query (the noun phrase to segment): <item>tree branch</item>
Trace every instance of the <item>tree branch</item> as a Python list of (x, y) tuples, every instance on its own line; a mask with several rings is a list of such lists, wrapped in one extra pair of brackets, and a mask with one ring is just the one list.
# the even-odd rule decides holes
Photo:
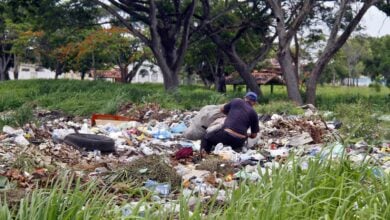
[(249, 69), (253, 69), (259, 61), (263, 60), (268, 53), (272, 47), (272, 44), (275, 39), (277, 36), (277, 34), (275, 34), (271, 37), (268, 37), (263, 45), (259, 50), (257, 55), (248, 63)]
[(341, 21), (346, 11), (346, 6), (349, 1), (350, 0), (342, 0), (340, 4), (340, 8), (338, 12), (336, 14), (334, 25), (331, 30), (331, 32), (329, 36), (328, 43), (329, 44), (333, 44), (336, 39), (337, 35), (338, 34), (341, 23)]
[(160, 53), (162, 52), (161, 50), (160, 39), (158, 33), (157, 27), (156, 6), (154, 0), (150, 0), (150, 23), (151, 41), (151, 46), (150, 48), (155, 51), (155, 55), (156, 53)]
[(238, 41), (248, 28), (249, 28), (247, 23), (245, 24), (246, 23), (242, 23), (241, 26), (234, 37), (233, 38), (230, 43), (233, 44), (234, 44)]
[(301, 25), (302, 23), (305, 19), (307, 15), (314, 6), (316, 1), (314, 0), (305, 0), (301, 9), (297, 16), (293, 21), (286, 35), (286, 42), (290, 42)]
[[(361, 9), (360, 9), (358, 13), (348, 25), (345, 30), (336, 41), (335, 44), (335, 48), (340, 47), (344, 44), (351, 34), (356, 27), (359, 23), (364, 15), (371, 6), (379, 2), (379, 0), (367, 0), (369, 1), (365, 1), (365, 2)], [(337, 52), (338, 51), (333, 49), (333, 51)]]
[(150, 44), (150, 40), (144, 35), (139, 31), (134, 28), (133, 25), (132, 25), (114, 9), (108, 5), (104, 3), (99, 0), (91, 0), (93, 1), (109, 12), (120, 20), (120, 21), (125, 27), (129, 29), (130, 32), (136, 36), (146, 44), (148, 45)]
[(185, 15), (183, 26), (183, 30), (181, 42), (178, 50), (177, 57), (178, 57), (174, 64), (174, 69), (176, 70), (181, 64), (184, 58), (184, 54), (188, 46), (189, 34), (190, 26), (191, 26), (190, 22), (195, 10), (195, 0), (192, 0)]

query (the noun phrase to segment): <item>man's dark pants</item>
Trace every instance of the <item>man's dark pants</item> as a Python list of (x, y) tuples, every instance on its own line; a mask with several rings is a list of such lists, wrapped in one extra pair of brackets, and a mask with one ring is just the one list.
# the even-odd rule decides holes
[(206, 134), (201, 141), (201, 149), (204, 149), (209, 154), (212, 150), (213, 146), (217, 145), (218, 143), (222, 143), (225, 145), (231, 146), (233, 150), (237, 151), (235, 152), (240, 152), (246, 140), (245, 138), (240, 138), (236, 137), (222, 129), (217, 130)]

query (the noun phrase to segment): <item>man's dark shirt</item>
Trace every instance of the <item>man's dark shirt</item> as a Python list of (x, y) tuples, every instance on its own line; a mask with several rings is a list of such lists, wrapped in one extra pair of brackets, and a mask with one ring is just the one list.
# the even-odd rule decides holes
[(234, 99), (223, 107), (223, 110), (227, 117), (224, 123), (224, 128), (228, 128), (232, 130), (241, 134), (246, 135), (247, 133), (247, 129), (251, 126), (251, 133), (255, 133), (259, 132), (259, 122), (257, 114), (251, 105), (242, 99), (238, 98)]

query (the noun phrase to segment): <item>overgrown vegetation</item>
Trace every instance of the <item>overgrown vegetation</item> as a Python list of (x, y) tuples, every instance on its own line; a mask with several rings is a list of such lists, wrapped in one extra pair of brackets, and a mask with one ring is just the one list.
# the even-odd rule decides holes
[[(281, 168), (274, 168), (262, 173), (259, 182), (255, 183), (245, 181), (240, 183), (240, 187), (232, 192), (227, 202), (219, 204), (215, 197), (206, 202), (198, 202), (192, 209), (187, 206), (188, 199), (182, 196), (179, 201), (180, 209), (178, 216), (173, 214), (172, 210), (150, 210), (141, 214), (147, 219), (160, 219), (163, 215), (163, 219), (268, 219), (367, 219), (373, 217), (387, 220), (390, 216), (390, 208), (387, 202), (390, 198), (389, 177), (380, 168), (369, 166), (368, 163), (357, 165), (344, 158), (326, 161), (318, 157), (306, 162), (300, 161), (295, 158), (290, 158), (289, 166), (285, 166)], [(303, 169), (306, 165), (301, 164), (307, 163), (307, 169)], [(192, 211), (192, 215), (188, 215), (188, 211)]]
[[(279, 168), (274, 167), (259, 173), (261, 177), (257, 183), (242, 181), (239, 187), (227, 196), (228, 200), (222, 203), (213, 197), (203, 202), (198, 201), (192, 208), (188, 206), (188, 197), (181, 195), (176, 203), (180, 211), (175, 214), (174, 205), (168, 208), (159, 203), (151, 203), (150, 194), (139, 194), (140, 198), (139, 203), (130, 210), (128, 218), (147, 219), (300, 219), (367, 219), (373, 217), (381, 219), (390, 219), (390, 207), (388, 203), (390, 196), (390, 177), (380, 168), (369, 165), (370, 161), (360, 164), (354, 164), (345, 157), (332, 160), (324, 160), (319, 156), (308, 161), (302, 161), (297, 158), (291, 158), (286, 166)], [(79, 180), (62, 178), (49, 189), (42, 189), (36, 190), (31, 193), (17, 205), (9, 206), (2, 197), (0, 205), (0, 219), (100, 219), (104, 218), (113, 219), (122, 219), (126, 203), (122, 203), (116, 208), (112, 199), (105, 189), (99, 189), (95, 183), (81, 184)], [(134, 185), (125, 192), (133, 196), (135, 191), (141, 189)], [(145, 210), (140, 207), (150, 207)]]
[(374, 112), (373, 107), (365, 103), (359, 102), (355, 104), (339, 104), (335, 109), (335, 117), (344, 123), (344, 126), (341, 127), (341, 132), (352, 141), (355, 142), (361, 139), (370, 142), (377, 142), (383, 139), (385, 134), (381, 128), (381, 124), (377, 117), (376, 113)]
[(79, 180), (64, 174), (62, 178), (58, 179), (54, 184), (46, 189), (37, 189), (28, 194), (28, 196), (22, 199), (19, 204), (11, 206), (7, 202), (4, 191), (2, 194), (0, 204), (0, 219), (8, 220), (15, 219), (20, 220), (35, 219), (39, 220), (48, 219), (96, 219), (107, 218), (113, 214), (108, 211), (113, 208), (112, 207), (111, 199), (105, 197), (107, 192), (98, 188), (95, 182), (83, 183)]

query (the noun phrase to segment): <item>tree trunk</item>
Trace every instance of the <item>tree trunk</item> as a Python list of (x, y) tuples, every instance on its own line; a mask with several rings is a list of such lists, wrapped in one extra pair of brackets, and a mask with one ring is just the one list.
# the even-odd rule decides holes
[(299, 72), (299, 66), (300, 50), (299, 43), (297, 34), (294, 35), (295, 52), (294, 56), (293, 59), (294, 57), (295, 71), (295, 75), (298, 83), (298, 87), (300, 83), (299, 77), (300, 73)]
[(186, 73), (187, 71), (186, 80), (186, 85), (191, 85), (193, 84), (191, 76), (193, 75), (193, 71), (192, 68), (185, 68), (187, 69)]
[(217, 67), (217, 80), (218, 78), (217, 85), (217, 92), (221, 93), (225, 93), (226, 91), (226, 85), (224, 71), (224, 60), (222, 51), (220, 51), (219, 60)]
[[(185, 53), (188, 47), (190, 29), (192, 17), (195, 11), (195, 0), (192, 0), (188, 6), (186, 11), (181, 19), (177, 17), (179, 23), (175, 25), (159, 22), (156, 12), (158, 11), (154, 0), (150, 0), (150, 27), (151, 39), (148, 44), (156, 58), (158, 64), (162, 72), (164, 81), (164, 87), (167, 92), (175, 92), (179, 86), (179, 77), (178, 75), (184, 59)], [(178, 46), (175, 45), (179, 42)]]
[(119, 80), (123, 83), (126, 83), (127, 81), (128, 75), (128, 71), (127, 64), (123, 65), (119, 65), (121, 76), (121, 80)]
[(10, 69), (11, 65), (11, 56), (7, 55), (8, 54), (3, 54), (0, 58), (0, 81), (10, 80), (9, 79), (8, 70)]
[(241, 77), (244, 81), (247, 86), (247, 88), (258, 95), (260, 99), (261, 97), (262, 99), (263, 95), (260, 89), (260, 88), (259, 84), (258, 86), (255, 79), (251, 73), (252, 69), (242, 60), (236, 52), (234, 48), (234, 45), (229, 46), (231, 47), (226, 47), (222, 48), (225, 53), (230, 61)]
[(172, 92), (176, 92), (179, 85), (179, 81), (178, 74), (174, 74), (174, 73), (169, 72), (164, 74), (163, 75), (164, 83), (164, 87), (166, 91), (172, 93)]
[(285, 77), (287, 87), (288, 97), (298, 105), (302, 105), (303, 103), (302, 98), (299, 92), (299, 88), (295, 68), (293, 65), (293, 60), (289, 49), (284, 50), (286, 51), (282, 51), (278, 53), (278, 59), (281, 66), (282, 71)]
[(334, 25), (332, 29), (326, 46), (323, 52), (318, 59), (316, 63), (314, 68), (311, 73), (306, 94), (306, 102), (311, 104), (315, 104), (316, 92), (316, 84), (326, 65), (330, 60), (334, 54), (338, 52), (341, 47), (343, 46), (366, 12), (371, 6), (380, 1), (376, 0), (366, 0), (356, 15), (348, 25), (344, 28), (344, 32), (340, 35), (338, 34), (342, 19), (345, 12), (346, 8), (347, 1), (343, 1), (341, 8), (337, 13)]
[[(319, 59), (316, 63), (316, 64), (313, 70), (312, 71), (307, 84), (306, 97), (306, 103), (314, 104), (315, 103), (316, 91), (316, 85), (319, 77), (325, 66), (329, 61), (331, 59), (331, 55), (327, 56), (324, 56), (323, 59)], [(327, 57), (329, 59), (324, 59)]]
[(179, 81), (177, 72), (176, 72), (169, 67), (163, 54), (159, 51), (154, 51), (154, 53), (156, 57), (157, 63), (159, 66), (162, 72), (164, 83), (164, 87), (167, 92), (175, 92), (177, 89), (179, 85)]
[(63, 69), (64, 65), (60, 63), (57, 63), (56, 69), (55, 72), (55, 78), (57, 81), (59, 74), (60, 76), (63, 72)]
[(14, 76), (14, 80), (17, 80), (19, 75), (19, 71), (20, 63), (18, 58), (15, 54), (14, 57), (14, 73), (13, 71)]

